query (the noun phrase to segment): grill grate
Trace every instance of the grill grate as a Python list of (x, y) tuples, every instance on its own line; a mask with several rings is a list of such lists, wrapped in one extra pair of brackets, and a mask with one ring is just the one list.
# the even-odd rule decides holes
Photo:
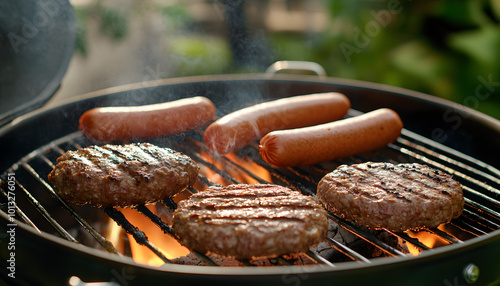
[[(283, 169), (272, 168), (260, 158), (256, 144), (245, 147), (231, 155), (218, 157), (211, 153), (202, 142), (201, 133), (191, 133), (165, 138), (153, 139), (151, 143), (181, 151), (195, 160), (200, 167), (199, 186), (187, 189), (191, 194), (212, 185), (243, 183), (242, 179), (258, 183), (275, 183), (284, 185), (308, 195), (315, 196), (317, 183), (325, 175), (339, 165), (369, 161), (406, 162), (421, 162), (450, 173), (463, 185), (465, 200), (464, 212), (461, 217), (437, 228), (423, 230), (449, 244), (459, 244), (471, 238), (487, 234), (500, 228), (500, 171), (489, 165), (407, 130), (403, 130), (401, 137), (395, 142), (380, 150), (351, 157), (342, 161), (325, 162), (317, 165)], [(106, 251), (120, 255), (130, 255), (117, 250), (114, 245), (80, 211), (93, 207), (68, 205), (54, 191), (45, 178), (54, 166), (56, 158), (68, 150), (75, 150), (93, 144), (79, 132), (75, 132), (50, 143), (32, 152), (15, 164), (1, 176), (1, 188), (0, 202), (6, 205), (9, 198), (6, 185), (8, 173), (16, 173), (16, 190), (21, 190), (22, 198), (16, 197), (16, 217), (39, 231), (54, 233), (69, 241), (84, 244), (74, 237), (60, 220), (60, 216), (53, 209), (62, 209)], [(411, 245), (421, 251), (432, 249), (410, 232), (396, 233), (386, 230), (372, 232), (340, 217), (330, 213), (329, 222), (353, 234), (388, 256), (406, 256), (410, 254), (381, 239), (380, 234), (396, 239), (406, 245)], [(331, 267), (343, 260), (371, 263), (371, 258), (353, 248), (328, 236), (324, 242), (330, 248), (341, 254), (343, 258), (338, 261), (331, 261), (322, 257), (315, 248), (308, 251), (303, 255), (313, 263)], [(165, 263), (173, 263), (161, 250), (148, 240), (147, 235), (139, 225), (133, 225), (122, 212), (112, 207), (99, 210), (117, 223), (140, 244), (144, 245)], [(134, 209), (148, 218), (167, 235), (175, 237), (169, 224), (145, 206), (139, 206)], [(197, 252), (191, 252), (206, 265), (214, 266), (219, 265), (213, 258)], [(270, 260), (271, 265), (293, 265), (294, 261), (285, 256)], [(176, 208), (176, 203), (171, 199), (166, 199), (160, 204), (172, 210)], [(245, 266), (255, 266), (254, 261), (238, 260), (239, 264)], [(264, 170), (266, 175), (259, 174), (258, 169)]]

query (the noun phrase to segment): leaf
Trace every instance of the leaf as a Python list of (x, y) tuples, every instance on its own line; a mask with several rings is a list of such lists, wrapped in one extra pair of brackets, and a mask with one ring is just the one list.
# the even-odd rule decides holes
[(490, 0), (490, 2), (492, 9), (493, 14), (496, 16), (497, 20), (500, 20), (500, 0)]
[(445, 65), (445, 60), (442, 56), (423, 41), (416, 40), (403, 45), (402, 45), (393, 51), (391, 58), (392, 63), (396, 66), (397, 69), (405, 72), (413, 76), (426, 81), (426, 82), (431, 83), (435, 81), (437, 77), (439, 77)]
[(498, 53), (500, 46), (500, 28), (496, 26), (488, 25), (476, 30), (457, 33), (449, 37), (449, 46), (454, 49), (464, 53), (482, 65), (489, 66), (499, 63), (500, 58)]

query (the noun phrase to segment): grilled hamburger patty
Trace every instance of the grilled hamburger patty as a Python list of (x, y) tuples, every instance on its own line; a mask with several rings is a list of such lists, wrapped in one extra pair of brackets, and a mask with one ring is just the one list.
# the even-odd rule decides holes
[(53, 184), (55, 190), (64, 200), (80, 204), (91, 204), (99, 206), (118, 206), (122, 207), (154, 202), (173, 195), (194, 184), (198, 174), (198, 167), (192, 159), (185, 155), (167, 148), (161, 148), (148, 143), (139, 144), (92, 146), (74, 151), (68, 151), (57, 159), (57, 164), (48, 176), (49, 181)]
[(360, 225), (375, 229), (384, 228), (395, 231), (403, 231), (409, 229), (417, 229), (425, 227), (432, 228), (437, 226), (461, 215), (464, 203), (462, 186), (448, 174), (421, 164), (405, 164), (375, 163), (369, 162), (360, 164), (349, 165), (343, 165), (327, 175), (319, 182), (317, 193), (319, 199), (328, 210)]
[(178, 237), (180, 242), (190, 249), (204, 253), (211, 252), (219, 255), (243, 259), (255, 257), (271, 257), (284, 254), (291, 254), (307, 250), (310, 246), (319, 242), (326, 236), (328, 225), (326, 212), (316, 199), (281, 186), (266, 184), (259, 184), (253, 185), (239, 184), (225, 187), (211, 187), (205, 191), (194, 194), (190, 198), (180, 202), (174, 213), (173, 222), (173, 229)]

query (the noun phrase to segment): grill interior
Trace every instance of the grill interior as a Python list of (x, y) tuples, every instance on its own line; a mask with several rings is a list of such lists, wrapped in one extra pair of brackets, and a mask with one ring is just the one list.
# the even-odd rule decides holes
[[(226, 156), (216, 156), (204, 146), (201, 132), (192, 132), (180, 135), (154, 139), (147, 142), (182, 152), (194, 159), (201, 168), (197, 184), (172, 199), (167, 199), (152, 206), (139, 206), (130, 210), (71, 205), (66, 203), (56, 195), (46, 177), (55, 164), (55, 159), (68, 150), (73, 150), (95, 144), (89, 141), (79, 132), (71, 133), (33, 151), (16, 163), (2, 175), (0, 202), (4, 212), (13, 212), (8, 207), (8, 188), (9, 174), (15, 174), (16, 199), (15, 217), (39, 231), (52, 234), (73, 242), (119, 255), (132, 256), (131, 243), (134, 241), (144, 246), (162, 263), (187, 263), (172, 257), (148, 238), (149, 234), (143, 225), (133, 223), (128, 217), (131, 212), (136, 212), (151, 222), (167, 236), (173, 236), (168, 215), (175, 209), (177, 201), (213, 185), (224, 185), (238, 183), (271, 183), (283, 185), (307, 195), (315, 196), (317, 184), (322, 177), (340, 165), (374, 161), (398, 163), (409, 162), (420, 162), (450, 173), (464, 186), (465, 207), (462, 216), (436, 228), (413, 232), (409, 231), (396, 233), (387, 230), (371, 231), (330, 213), (329, 222), (332, 229), (325, 241), (298, 256), (283, 256), (276, 259), (227, 261), (192, 251), (190, 256), (196, 265), (218, 266), (235, 265), (243, 266), (317, 264), (332, 267), (341, 262), (350, 261), (369, 263), (378, 257), (410, 256), (438, 247), (462, 243), (468, 240), (500, 229), (500, 171), (489, 165), (405, 129), (397, 141), (382, 149), (337, 161), (327, 162), (315, 165), (290, 168), (273, 168), (261, 159), (258, 153), (257, 142)], [(109, 233), (110, 220), (119, 225), (119, 232), (128, 233), (116, 242)], [(351, 244), (337, 237), (347, 235), (363, 243)], [(351, 110), (349, 116), (359, 115), (359, 111)], [(429, 243), (424, 237), (430, 237), (438, 243)]]

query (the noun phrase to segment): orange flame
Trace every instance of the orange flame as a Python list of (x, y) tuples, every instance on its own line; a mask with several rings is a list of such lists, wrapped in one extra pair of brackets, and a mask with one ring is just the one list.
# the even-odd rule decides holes
[[(263, 180), (267, 182), (271, 182), (272, 178), (268, 170), (249, 159), (239, 158), (233, 153), (231, 153), (226, 155), (226, 158), (233, 162), (237, 165), (250, 172), (254, 176)], [(236, 178), (240, 181), (249, 184), (259, 183), (259, 181), (250, 175), (237, 169), (229, 173), (231, 175)]]
[(200, 157), (205, 161), (213, 165), (213, 167), (209, 166), (204, 165), (206, 164), (198, 164), (200, 173), (206, 177), (209, 181), (217, 183), (223, 185), (227, 185), (231, 183), (231, 181), (225, 178), (214, 170), (212, 169), (217, 169), (222, 170), (224, 169), (224, 165), (222, 161), (222, 159), (218, 160), (216, 160), (207, 152), (201, 149), (200, 153)]
[[(431, 249), (449, 244), (447, 241), (435, 234), (427, 231), (417, 231), (419, 232), (411, 231), (406, 231), (406, 234), (411, 237), (416, 239), (423, 244)], [(411, 254), (416, 256), (416, 255), (420, 254), (421, 250), (421, 249), (417, 247), (410, 243), (405, 244), (407, 245), (408, 249)]]
[[(148, 240), (162, 252), (166, 258), (171, 259), (186, 255), (190, 252), (188, 249), (183, 246), (172, 237), (164, 232), (147, 217), (134, 209), (128, 208), (119, 209), (132, 224), (137, 227), (147, 235)], [(127, 234), (129, 239), (133, 260), (139, 263), (155, 266), (159, 266), (165, 264), (162, 260), (148, 248), (136, 242), (132, 235)], [(161, 217), (163, 216), (157, 213), (157, 208), (153, 205), (147, 206), (151, 211)]]
[[(249, 184), (259, 183), (261, 179), (266, 182), (271, 182), (272, 178), (268, 170), (249, 159), (240, 157), (233, 153), (227, 154), (219, 158), (215, 158), (205, 151), (201, 151), (200, 156), (207, 162), (211, 164), (221, 171), (227, 174), (239, 182)], [(225, 185), (232, 184), (233, 182), (210, 168), (203, 165), (200, 168), (200, 173), (207, 177), (210, 181)]]
[(105, 236), (110, 243), (115, 247), (118, 252), (122, 253), (125, 247), (125, 244), (123, 238), (125, 234), (123, 233), (125, 233), (124, 229), (120, 226), (111, 218), (109, 218)]

